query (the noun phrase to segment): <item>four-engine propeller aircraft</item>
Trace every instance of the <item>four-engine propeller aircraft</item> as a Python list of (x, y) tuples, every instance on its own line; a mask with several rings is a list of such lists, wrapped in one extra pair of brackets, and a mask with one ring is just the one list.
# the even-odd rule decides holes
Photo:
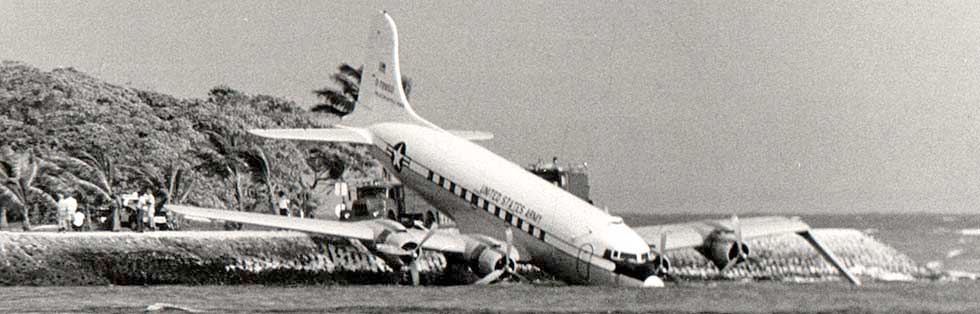
[(764, 217), (711, 221), (631, 228), (619, 217), (615, 217), (532, 174), (515, 164), (472, 142), (492, 138), (488, 133), (467, 131), (447, 131), (418, 116), (409, 104), (403, 91), (399, 65), (397, 30), (390, 16), (382, 11), (371, 31), (356, 108), (335, 127), (326, 129), (298, 129), (252, 130), (253, 134), (269, 138), (308, 141), (356, 143), (369, 145), (372, 156), (381, 161), (387, 171), (456, 221), (461, 234), (450, 234), (434, 228), (408, 229), (393, 221), (383, 219), (353, 222), (304, 219), (172, 205), (167, 207), (179, 214), (287, 229), (359, 240), (368, 243), (365, 247), (397, 265), (399, 261), (408, 263), (414, 282), (418, 283), (417, 257), (420, 249), (436, 250), (465, 260), (474, 272), (482, 277), (477, 283), (493, 282), (506, 273), (513, 274), (516, 261), (528, 262), (568, 283), (634, 286), (661, 286), (670, 266), (664, 251), (681, 248), (696, 248), (725, 271), (746, 258), (750, 251), (743, 239), (783, 233), (796, 233), (802, 236), (852, 283), (860, 284), (829, 251), (820, 245), (802, 221), (781, 217)]

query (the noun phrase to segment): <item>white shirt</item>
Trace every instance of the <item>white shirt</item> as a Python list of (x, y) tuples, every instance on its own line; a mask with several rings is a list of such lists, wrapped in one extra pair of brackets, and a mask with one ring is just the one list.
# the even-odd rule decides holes
[(66, 213), (69, 217), (74, 215), (77, 210), (78, 206), (77, 200), (70, 196), (69, 197), (64, 199), (63, 202), (64, 208), (66, 212)]
[(278, 208), (281, 209), (288, 209), (289, 207), (290, 201), (289, 199), (284, 197), (285, 198), (281, 198), (278, 203)]
[(154, 214), (155, 206), (155, 199), (152, 194), (147, 193), (139, 196), (138, 202), (138, 206), (143, 209), (151, 216)]
[(74, 213), (77, 209), (77, 201), (71, 197), (67, 197), (69, 198), (64, 198), (58, 201), (57, 205), (58, 207), (58, 213), (60, 217), (70, 218)]
[(74, 212), (73, 217), (72, 224), (77, 227), (81, 227), (84, 221), (85, 215), (81, 212)]

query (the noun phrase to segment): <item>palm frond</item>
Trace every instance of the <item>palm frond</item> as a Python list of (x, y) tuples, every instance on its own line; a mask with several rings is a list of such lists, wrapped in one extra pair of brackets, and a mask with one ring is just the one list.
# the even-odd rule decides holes
[(99, 193), (100, 195), (108, 200), (112, 200), (111, 191), (106, 190), (106, 189), (98, 184), (89, 181), (78, 177), (72, 174), (68, 174), (66, 179), (73, 184), (85, 189)]
[(353, 66), (347, 63), (343, 63), (338, 67), (338, 71), (349, 77), (354, 78), (358, 84), (360, 83), (363, 71), (363, 67), (354, 68)]
[(30, 187), (30, 191), (31, 195), (37, 197), (43, 201), (49, 207), (57, 208), (57, 201), (47, 192), (37, 187)]

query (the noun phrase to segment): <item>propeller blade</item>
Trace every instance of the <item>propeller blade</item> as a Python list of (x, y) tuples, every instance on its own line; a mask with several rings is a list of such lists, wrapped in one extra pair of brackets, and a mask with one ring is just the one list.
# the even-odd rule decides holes
[(526, 283), (530, 283), (531, 281), (522, 275), (521, 275), (515, 271), (517, 270), (508, 273), (511, 274), (509, 275), (515, 276), (518, 280)]
[(476, 285), (486, 285), (498, 279), (505, 271), (504, 269), (498, 269), (488, 274), (479, 280), (474, 283)]
[(410, 271), (413, 285), (417, 287), (420, 283), (420, 277), (418, 265), (418, 261), (422, 254), (422, 248), (425, 242), (429, 240), (435, 233), (438, 229), (438, 224), (433, 224), (431, 229), (423, 229), (427, 231), (423, 238), (419, 241), (415, 250), (411, 251), (412, 255), (412, 260), (410, 263)]
[(730, 259), (726, 265), (720, 270), (720, 273), (725, 273), (729, 271), (738, 261), (738, 260), (737, 256), (736, 258)]
[(505, 231), (506, 239), (505, 260), (505, 268), (508, 269), (508, 272), (513, 272), (510, 268), (510, 257), (512, 252), (513, 244), (512, 246), (513, 238), (513, 231), (508, 227)]
[(667, 234), (662, 232), (661, 237), (660, 245), (657, 249), (657, 254), (662, 256), (665, 252), (667, 239)]
[(735, 230), (735, 233), (737, 249), (738, 257), (745, 259), (746, 257), (743, 250), (743, 242), (741, 229), (739, 221), (737, 215), (733, 214), (732, 219), (733, 226)]
[(667, 238), (666, 232), (661, 234), (660, 244), (657, 248), (657, 257), (658, 261), (657, 266), (657, 273), (667, 275), (665, 250)]
[(428, 231), (428, 227), (427, 229), (422, 222), (417, 220), (414, 220), (414, 226), (415, 226), (420, 229), (427, 231)]
[(439, 224), (433, 224), (432, 226), (425, 235), (418, 243), (418, 248), (420, 251), (424, 243), (432, 237), (438, 229)]
[(829, 262), (851, 283), (856, 286), (860, 286), (861, 284), (860, 280), (848, 271), (848, 270), (837, 258), (831, 251), (818, 242), (809, 230), (797, 233), (806, 240), (821, 254), (823, 258)]
[(416, 258), (411, 262), (410, 266), (410, 270), (412, 282), (413, 286), (418, 286), (420, 283), (420, 276), (418, 266), (418, 259)]

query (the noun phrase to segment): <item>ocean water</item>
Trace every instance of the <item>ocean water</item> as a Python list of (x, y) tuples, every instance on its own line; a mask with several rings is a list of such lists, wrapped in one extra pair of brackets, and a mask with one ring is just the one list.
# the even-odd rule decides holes
[[(895, 248), (923, 266), (949, 271), (962, 271), (980, 274), (980, 215), (918, 214), (817, 214), (798, 216), (814, 228), (848, 228), (860, 230), (886, 244)], [(727, 215), (701, 215), (673, 214), (671, 215), (623, 215), (625, 222), (632, 226), (681, 222), (706, 219), (728, 219)], [(766, 214), (744, 214), (739, 217), (761, 216)]]
[(815, 313), (978, 313), (980, 306), (976, 293), (980, 283), (973, 281), (953, 282), (872, 283), (858, 288), (839, 282), (797, 284), (769, 282), (736, 283), (732, 282), (704, 285), (684, 285), (661, 289), (579, 286), (556, 286), (521, 284), (502, 284), (486, 286), (417, 287), (389, 285), (343, 286), (269, 286), (247, 285), (215, 286), (155, 286), (39, 287), (0, 287), (0, 313), (189, 313), (431, 313)]

